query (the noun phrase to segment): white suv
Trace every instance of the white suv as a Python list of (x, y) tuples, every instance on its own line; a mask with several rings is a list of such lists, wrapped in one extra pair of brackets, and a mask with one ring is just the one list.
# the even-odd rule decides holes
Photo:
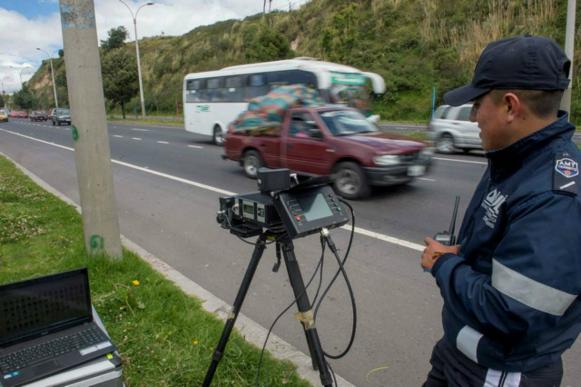
[(477, 123), (470, 121), (470, 113), (472, 109), (472, 103), (459, 106), (442, 105), (438, 107), (428, 127), (430, 137), (434, 143), (436, 150), (441, 153), (452, 153), (458, 150), (468, 152), (473, 149), (482, 149), (482, 145), (480, 137), (480, 130)]

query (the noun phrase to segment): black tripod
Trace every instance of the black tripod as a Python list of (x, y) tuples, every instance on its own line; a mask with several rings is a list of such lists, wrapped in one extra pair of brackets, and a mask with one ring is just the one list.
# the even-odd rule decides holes
[(261, 233), (256, 244), (249, 264), (233, 305), (233, 309), (228, 318), (218, 344), (215, 350), (203, 384), (204, 387), (209, 387), (219, 363), (223, 356), (225, 348), (254, 275), (266, 246), (266, 242), (269, 236), (280, 237), (276, 243), (280, 243), (285, 263), (300, 315), (299, 319), (304, 330), (314, 369), (319, 371), (322, 385), (326, 387), (332, 387), (332, 378), (326, 363), (323, 352), (313, 318), (311, 307), (297, 260), (295, 255), (292, 241), (286, 234), (274, 234), (267, 231)]

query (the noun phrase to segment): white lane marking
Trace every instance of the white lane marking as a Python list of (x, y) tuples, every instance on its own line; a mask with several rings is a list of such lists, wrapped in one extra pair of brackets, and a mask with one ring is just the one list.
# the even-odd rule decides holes
[(130, 138), (134, 140), (141, 141), (142, 139), (143, 138), (134, 137)]
[(74, 151), (74, 148), (64, 146), (56, 143), (43, 140), (32, 137), (19, 133), (3, 129), (0, 128), (0, 131), (23, 137), (29, 139), (39, 142), (43, 143), (63, 149)]
[(169, 142), (165, 141), (156, 141), (157, 143), (162, 144), (169, 144)]
[[(363, 235), (383, 241), (400, 246), (409, 248), (413, 250), (420, 251), (424, 250), (425, 246), (411, 242), (401, 239), (378, 233), (361, 228), (356, 226), (354, 231), (359, 234)], [(351, 225), (345, 225), (340, 228), (351, 231)]]
[(113, 137), (119, 138), (123, 138), (125, 136), (119, 135), (113, 135)]
[[(152, 174), (157, 176), (164, 177), (168, 179), (186, 184), (229, 196), (236, 195), (236, 193), (230, 191), (224, 190), (204, 184), (177, 177), (175, 176), (152, 170), (146, 167), (142, 167), (112, 159), (110, 160), (116, 164), (125, 166), (134, 169)], [(51, 142), (39, 139), (25, 135), (0, 128), (0, 131), (2, 131), (19, 136), (35, 141), (67, 150), (74, 151), (74, 148), (64, 146)]]
[[(185, 179), (171, 175), (117, 160), (111, 159), (112, 163), (120, 165), (154, 175), (166, 178), (170, 180), (182, 183), (224, 195), (231, 196), (236, 195), (237, 193), (225, 190), (215, 187)], [(423, 245), (418, 244), (401, 239), (378, 233), (364, 229), (359, 227), (355, 227), (355, 232), (359, 234), (363, 235), (386, 242), (404, 247), (417, 251), (423, 251), (424, 247)], [(69, 147), (64, 146), (25, 135), (0, 128), (1, 131), (23, 137), (32, 140), (67, 150), (74, 151), (74, 149)], [(340, 228), (350, 231), (352, 227), (345, 225)]]
[(483, 162), (464, 160), (448, 158), (434, 157), (433, 158), (434, 160), (449, 161), (456, 162), (474, 164), (485, 165), (489, 164), (487, 162)]
[(135, 128), (131, 128), (131, 130), (136, 131), (145, 132), (149, 132), (152, 130), (145, 129)]
[(189, 148), (201, 149), (205, 148), (203, 146), (193, 145), (188, 145)]
[(433, 179), (420, 177), (417, 179), (425, 181), (435, 182), (437, 180)]

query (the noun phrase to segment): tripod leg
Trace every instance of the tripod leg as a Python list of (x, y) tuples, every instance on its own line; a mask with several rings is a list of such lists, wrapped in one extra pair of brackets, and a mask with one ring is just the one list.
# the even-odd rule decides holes
[(257, 242), (250, 262), (240, 287), (233, 305), (232, 310), (226, 321), (221, 337), (212, 357), (212, 361), (207, 371), (203, 384), (204, 387), (209, 387), (219, 363), (224, 353), (226, 345), (235, 323), (251, 282), (257, 268), (262, 255), (266, 246), (266, 240), (267, 236), (265, 234), (261, 234)]
[(291, 240), (283, 242), (283, 254), (289, 278), (296, 300), (297, 306), (299, 310), (301, 323), (304, 329), (312, 360), (316, 370), (319, 370), (321, 381), (323, 386), (332, 386), (332, 379), (326, 363), (315, 324), (313, 318), (311, 307), (299, 266), (294, 253), (294, 247)]

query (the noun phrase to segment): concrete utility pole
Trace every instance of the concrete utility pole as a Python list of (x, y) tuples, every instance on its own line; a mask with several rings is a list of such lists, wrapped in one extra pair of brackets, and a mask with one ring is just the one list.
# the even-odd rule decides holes
[(52, 58), (48, 52), (39, 48), (35, 48), (38, 50), (46, 54), (49, 59), (50, 63), (51, 73), (53, 88), (55, 104), (55, 108), (59, 108), (58, 104), (58, 100), (56, 86), (54, 74)]
[(561, 104), (561, 110), (566, 110), (569, 114), (571, 111), (571, 100), (573, 81), (573, 76), (574, 44), (575, 30), (576, 8), (576, 0), (568, 0), (565, 45), (565, 53), (571, 61), (570, 73), (569, 76), (570, 82), (568, 88), (564, 92)]
[(90, 255), (104, 253), (112, 257), (121, 258), (122, 252), (118, 218), (114, 192), (102, 79), (93, 0), (60, 0), (60, 7), (63, 36), (68, 93), (71, 110), (72, 126), (72, 134), (75, 141), (75, 156), (83, 219), (85, 246)]

